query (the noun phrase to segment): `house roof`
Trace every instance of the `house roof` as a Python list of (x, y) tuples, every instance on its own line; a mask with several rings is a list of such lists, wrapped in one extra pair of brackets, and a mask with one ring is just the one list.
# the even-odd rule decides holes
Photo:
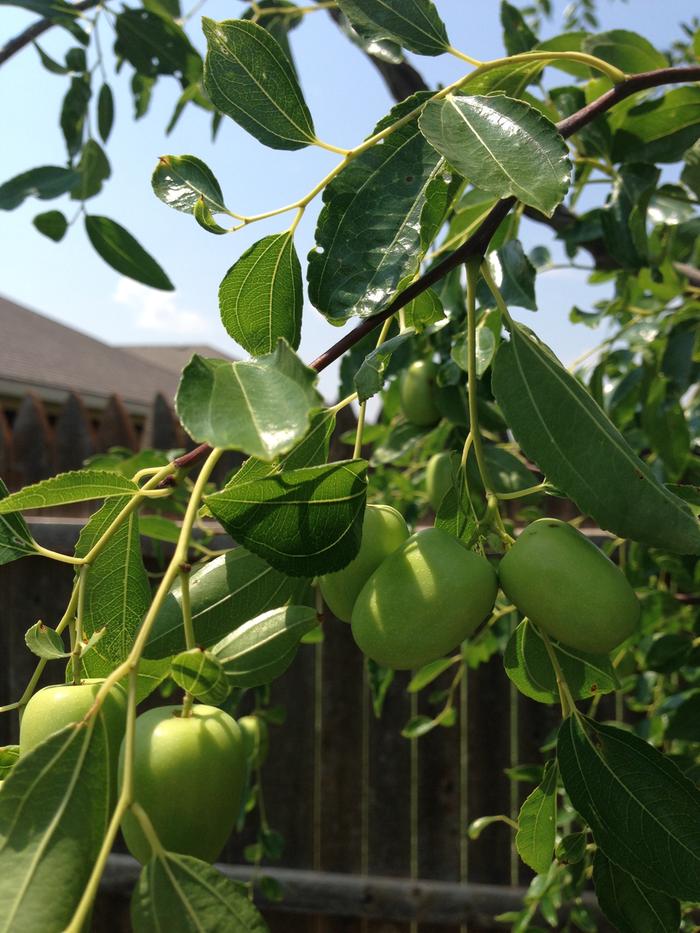
[(31, 390), (46, 401), (62, 402), (70, 391), (78, 392), (88, 407), (101, 408), (112, 394), (118, 394), (128, 408), (135, 412), (148, 412), (158, 392), (172, 401), (178, 384), (178, 372), (154, 358), (150, 361), (124, 349), (110, 346), (77, 330), (0, 297), (0, 395), (20, 398)]
[(208, 345), (124, 345), (119, 348), (143, 360), (161, 367), (179, 375), (184, 367), (195, 353), (203, 357), (230, 360), (234, 358)]

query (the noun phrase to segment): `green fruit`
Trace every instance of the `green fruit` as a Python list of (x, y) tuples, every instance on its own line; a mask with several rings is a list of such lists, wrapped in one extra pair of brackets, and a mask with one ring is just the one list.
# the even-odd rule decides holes
[(332, 613), (340, 620), (350, 622), (355, 601), (360, 591), (370, 577), (388, 555), (394, 551), (405, 541), (409, 534), (406, 523), (401, 514), (391, 507), (383, 505), (367, 505), (364, 516), (361, 546), (355, 558), (342, 570), (320, 577), (319, 582), (322, 594)]
[(269, 734), (267, 724), (260, 716), (249, 715), (241, 718), (237, 721), (242, 733), (246, 758), (251, 767), (260, 767), (266, 760), (269, 749)]
[(536, 521), (528, 526), (500, 562), (499, 575), (502, 589), (522, 613), (546, 633), (571, 648), (594, 654), (608, 653), (634, 632), (639, 621), (640, 607), (635, 594), (623, 573), (592, 543), (571, 525), (555, 519), (545, 518)]
[[(243, 736), (235, 720), (224, 711), (214, 707), (195, 704), (189, 717), (181, 717), (182, 708), (177, 706), (159, 707), (141, 714), (136, 720), (134, 755), (134, 798), (147, 813), (165, 850), (192, 856), (212, 863), (216, 859), (232, 831), (240, 811), (246, 778), (245, 750)], [(122, 831), (130, 853), (144, 865), (151, 856), (151, 848), (134, 814), (127, 812), (122, 821)], [(123, 745), (119, 761), (119, 783), (123, 780), (124, 750)]]
[(386, 559), (369, 579), (357, 598), (352, 616), (352, 632), (357, 644), (366, 655), (382, 666), (397, 669), (415, 669), (449, 653), (474, 631), (492, 609), (497, 591), (496, 573), (487, 560), (470, 550), (443, 529), (429, 528), (413, 535)]
[(419, 426), (430, 426), (436, 423), (441, 417), (435, 401), (435, 381), (438, 367), (431, 360), (414, 361), (402, 374), (400, 381), (400, 397), (401, 407), (407, 420)]
[(430, 504), (435, 512), (437, 512), (446, 494), (452, 487), (453, 483), (452, 478), (451, 454), (448, 450), (434, 455), (428, 460), (426, 471), (426, 493)]
[[(50, 736), (70, 724), (80, 722), (90, 709), (100, 688), (104, 681), (100, 679), (87, 679), (78, 685), (70, 684), (51, 685), (40, 690), (30, 698), (21, 720), (19, 744), (21, 756), (26, 754)], [(127, 703), (126, 692), (118, 684), (106, 696), (98, 714), (96, 729), (101, 729), (106, 743), (108, 759), (110, 763), (110, 800), (116, 801), (117, 767), (120, 746), (125, 732)]]

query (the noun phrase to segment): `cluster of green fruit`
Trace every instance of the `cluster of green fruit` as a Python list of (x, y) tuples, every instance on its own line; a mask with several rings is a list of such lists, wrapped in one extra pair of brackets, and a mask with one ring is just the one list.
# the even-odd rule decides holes
[[(238, 722), (222, 709), (195, 703), (189, 716), (182, 716), (182, 706), (158, 707), (145, 712), (136, 718), (134, 749), (134, 796), (148, 816), (162, 845), (166, 850), (189, 855), (210, 862), (216, 859), (236, 825), (241, 810), (249, 769), (262, 763), (269, 748), (265, 721), (255, 716), (242, 717)], [(20, 727), (20, 755), (26, 754), (51, 735), (70, 724), (79, 723), (90, 710), (103, 680), (86, 680), (78, 685), (53, 685), (38, 691), (27, 704)], [(110, 800), (113, 807), (122, 781), (127, 702), (125, 690), (118, 684), (108, 694), (99, 711), (95, 728), (100, 731), (107, 761)], [(152, 857), (152, 848), (135, 816), (127, 811), (122, 821), (122, 831), (129, 851), (143, 864)]]

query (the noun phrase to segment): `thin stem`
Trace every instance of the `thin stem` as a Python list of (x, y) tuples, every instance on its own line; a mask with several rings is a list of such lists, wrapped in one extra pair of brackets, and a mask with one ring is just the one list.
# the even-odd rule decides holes
[(164, 858), (166, 851), (161, 843), (159, 838), (148, 815), (141, 805), (137, 802), (132, 802), (130, 806), (131, 811), (138, 821), (142, 831), (156, 857)]
[(71, 655), (73, 683), (77, 686), (81, 681), (81, 661), (85, 599), (88, 565), (81, 567), (77, 587), (78, 592), (76, 617), (71, 629), (72, 639), (72, 651)]
[(342, 147), (338, 147), (323, 141), (315, 137), (313, 145), (333, 153), (339, 154), (343, 156), (347, 156), (351, 150)]
[(361, 456), (363, 435), (366, 413), (366, 400), (360, 406), (356, 430), (355, 443), (353, 453), (353, 459), (359, 459)]
[(484, 64), (483, 61), (472, 57), (450, 45), (446, 51), (454, 57), (471, 65), (478, 68)]
[[(624, 72), (607, 62), (595, 56), (580, 52), (570, 51), (530, 51), (506, 57), (490, 60), (479, 64), (475, 71), (470, 74), (470, 78), (481, 75), (504, 65), (510, 65), (530, 61), (542, 61), (546, 63), (554, 61), (569, 61), (584, 64), (606, 75), (616, 85), (625, 81), (628, 77)], [(461, 53), (457, 56), (468, 62), (470, 60)], [(454, 55), (454, 51), (450, 47), (449, 52)]]
[(473, 260), (467, 263), (467, 351), (468, 405), (469, 409), (470, 429), (478, 467), (485, 490), (489, 494), (493, 488), (490, 479), (481, 440), (478, 416), (477, 382), (476, 367), (476, 290), (479, 273), (479, 260)]
[(336, 405), (329, 408), (328, 411), (337, 414), (341, 410), (356, 401), (358, 397), (358, 393), (354, 392), (337, 403)]
[(513, 320), (503, 297), (491, 274), (491, 272), (487, 262), (482, 262), (480, 270), (483, 278), (496, 302), (498, 310), (500, 311), (504, 318), (509, 330), (512, 330), (513, 324)]
[[(187, 650), (191, 650), (196, 647), (195, 642), (195, 638), (192, 620), (190, 593), (190, 574), (191, 568), (189, 564), (183, 564), (180, 569), (181, 597), (181, 604), (185, 637), (185, 641)], [(182, 710), (182, 717), (187, 718), (191, 716), (194, 699), (193, 695), (189, 692), (185, 692)]]
[(80, 566), (86, 563), (86, 559), (63, 554), (44, 547), (35, 542), (34, 544), (34, 548), (37, 555), (53, 560), (75, 566)]
[[(554, 669), (558, 688), (563, 719), (570, 715), (578, 713), (577, 709), (555, 651), (545, 631), (538, 627), (534, 626), (542, 639), (551, 663)], [(531, 619), (529, 625), (533, 625)]]
[(544, 482), (513, 492), (503, 493), (495, 492), (494, 494), (497, 499), (502, 500), (512, 500), (522, 498), (531, 495), (546, 491), (549, 487), (548, 482)]

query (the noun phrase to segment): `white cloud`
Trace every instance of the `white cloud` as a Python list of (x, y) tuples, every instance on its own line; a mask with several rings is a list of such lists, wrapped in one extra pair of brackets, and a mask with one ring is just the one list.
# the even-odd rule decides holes
[(114, 301), (129, 308), (135, 315), (134, 325), (138, 329), (160, 334), (196, 337), (199, 340), (210, 331), (209, 324), (203, 315), (196, 311), (184, 308), (178, 308), (176, 297), (173, 293), (165, 292), (148, 287), (125, 277), (121, 277), (118, 281), (113, 297)]

